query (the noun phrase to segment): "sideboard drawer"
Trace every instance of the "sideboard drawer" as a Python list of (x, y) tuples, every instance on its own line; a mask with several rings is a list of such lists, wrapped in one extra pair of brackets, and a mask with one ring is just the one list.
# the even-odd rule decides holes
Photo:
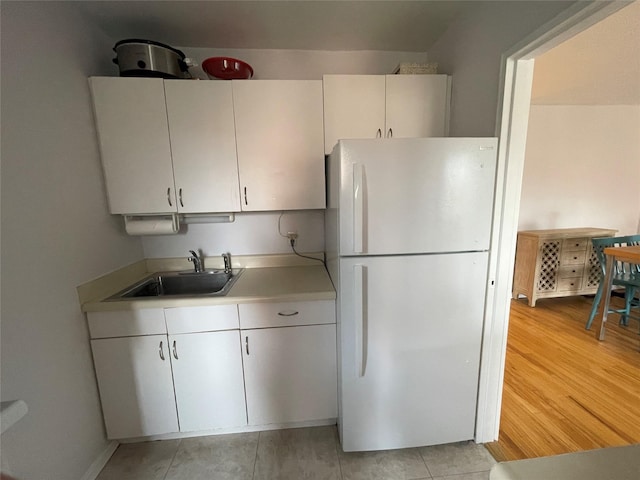
[(584, 265), (586, 258), (586, 251), (568, 251), (562, 253), (560, 261), (560, 266), (571, 265)]
[(558, 291), (562, 292), (573, 291), (579, 291), (582, 287), (582, 277), (570, 277), (566, 278), (558, 278)]
[(564, 239), (562, 247), (563, 251), (580, 250), (586, 251), (590, 243), (590, 238), (574, 238), (570, 239)]

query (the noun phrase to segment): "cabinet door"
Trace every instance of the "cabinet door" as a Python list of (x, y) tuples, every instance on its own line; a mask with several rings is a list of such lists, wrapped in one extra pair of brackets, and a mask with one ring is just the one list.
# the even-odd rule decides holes
[(329, 155), (339, 139), (358, 138), (375, 138), (383, 134), (385, 126), (385, 77), (381, 75), (325, 75), (323, 78), (325, 130), (325, 153)]
[(228, 427), (242, 426), (247, 424), (239, 330), (229, 331), (170, 335), (171, 357), (173, 368), (175, 393), (181, 432)]
[(154, 435), (178, 431), (178, 424), (170, 360), (166, 334), (145, 336), (91, 340), (91, 344), (107, 433), (108, 438), (113, 439)]
[(182, 80), (166, 80), (165, 86), (167, 113), (168, 118), (176, 189), (178, 193), (178, 211), (185, 213), (228, 212), (240, 211), (240, 207), (232, 90), (230, 82), (186, 82)]
[(115, 214), (154, 213), (176, 212), (176, 208), (171, 153), (163, 84), (163, 79), (104, 77), (90, 77), (99, 143), (106, 183), (110, 212)]
[(448, 113), (448, 75), (386, 75), (386, 124), (385, 137), (402, 138), (427, 137), (439, 137), (447, 135)]
[(236, 134), (241, 195), (241, 207), (243, 211), (289, 210), (303, 209), (325, 209), (325, 186), (323, 142), (322, 81), (264, 80), (232, 81), (236, 127)]
[(260, 425), (272, 423), (282, 423), (337, 418), (337, 411), (336, 325), (324, 325), (242, 330), (248, 420), (250, 425)]

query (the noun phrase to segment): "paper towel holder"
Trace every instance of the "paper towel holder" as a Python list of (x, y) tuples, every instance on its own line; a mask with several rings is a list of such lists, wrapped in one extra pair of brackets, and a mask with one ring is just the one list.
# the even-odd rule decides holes
[(216, 223), (233, 223), (235, 220), (235, 213), (232, 212), (228, 213), (214, 213), (192, 214), (181, 214), (181, 224), (193, 224)]
[(126, 232), (131, 235), (156, 235), (177, 234), (180, 228), (180, 220), (177, 214), (170, 214), (160, 215), (152, 214), (148, 215), (140, 214), (134, 215), (123, 215)]

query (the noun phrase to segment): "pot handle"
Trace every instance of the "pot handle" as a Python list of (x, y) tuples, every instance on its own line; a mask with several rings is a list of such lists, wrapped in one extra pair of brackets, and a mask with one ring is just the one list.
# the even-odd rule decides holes
[(112, 61), (114, 64), (118, 65), (118, 61), (117, 57), (115, 58), (113, 58)]

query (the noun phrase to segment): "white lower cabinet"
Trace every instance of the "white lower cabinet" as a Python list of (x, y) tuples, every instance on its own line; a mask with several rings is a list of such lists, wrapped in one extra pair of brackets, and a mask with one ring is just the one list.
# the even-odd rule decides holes
[(333, 419), (337, 417), (337, 378), (335, 304), (331, 301), (231, 305), (148, 309), (88, 313), (88, 320), (95, 367), (108, 438), (113, 439), (143, 437), (173, 433), (235, 428)]
[(172, 373), (166, 334), (128, 337), (95, 339), (91, 343), (108, 439), (147, 436), (178, 431), (178, 424), (172, 379)]
[(240, 337), (238, 329), (229, 331), (170, 335), (171, 359), (178, 415), (181, 432), (243, 426), (247, 424), (243, 376), (242, 359), (239, 353), (240, 345)]
[(248, 420), (250, 425), (296, 422), (337, 418), (336, 324), (303, 326), (242, 330), (245, 380)]

